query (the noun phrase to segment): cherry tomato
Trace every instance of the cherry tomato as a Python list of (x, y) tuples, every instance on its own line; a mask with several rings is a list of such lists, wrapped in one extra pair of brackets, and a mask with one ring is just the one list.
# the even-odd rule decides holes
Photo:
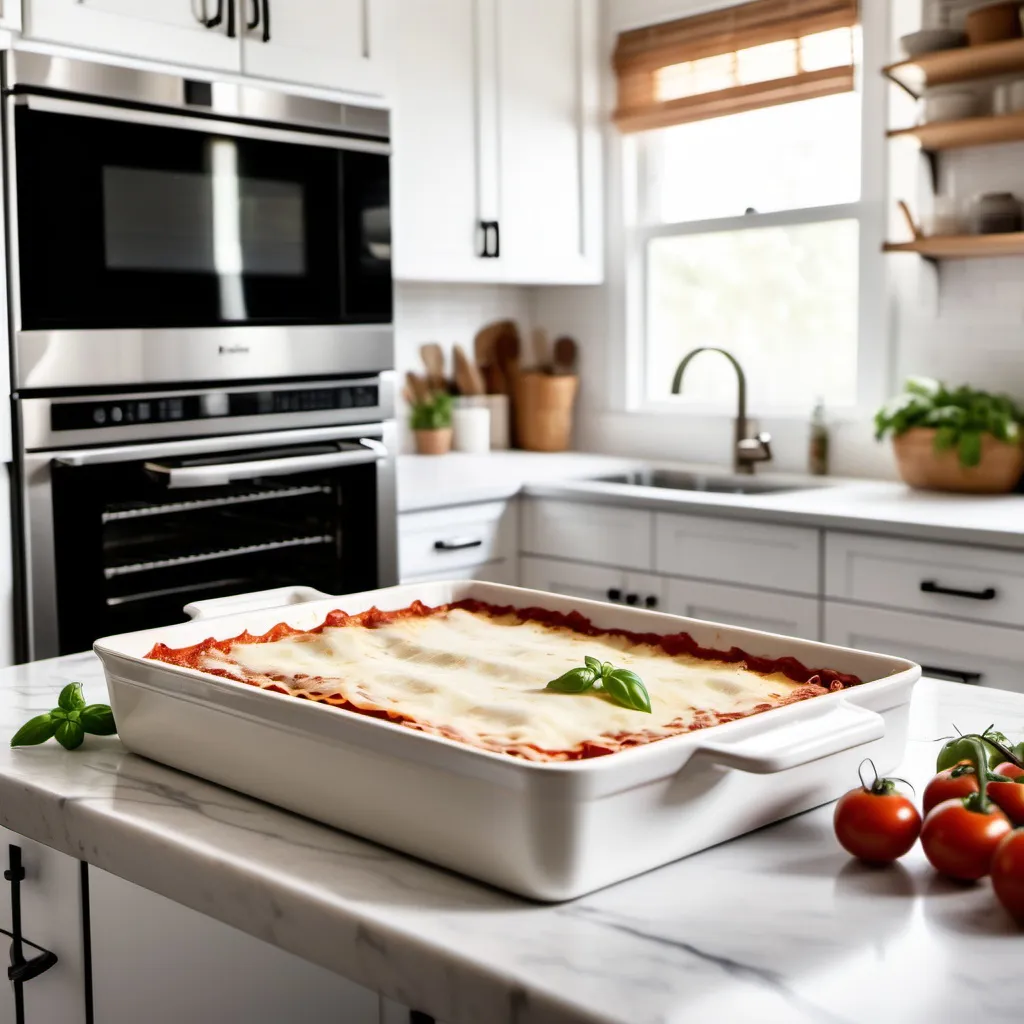
[(966, 797), (978, 791), (977, 776), (968, 764), (961, 764), (937, 773), (927, 785), (922, 798), (922, 807), (925, 817), (937, 805), (949, 799)]
[(1024, 776), (1024, 769), (1011, 762), (1004, 762), (992, 769), (993, 774), (999, 775), (1009, 779), (1016, 779)]
[(834, 812), (834, 829), (840, 844), (851, 854), (869, 863), (880, 864), (892, 862), (907, 853), (917, 840), (921, 827), (921, 817), (911, 801), (895, 791), (893, 780), (877, 779), (871, 788), (863, 787), (851, 790), (839, 799)]
[(1007, 779), (1007, 781), (989, 781), (986, 788), (987, 795), (1006, 815), (1015, 826), (1024, 826), (1024, 783)]
[(1024, 829), (1017, 829), (1002, 839), (995, 852), (991, 866), (992, 885), (998, 899), (1006, 909), (1020, 924), (1024, 925)]
[(922, 847), (929, 861), (941, 873), (959, 880), (976, 880), (987, 874), (996, 848), (1003, 837), (1012, 830), (1004, 812), (990, 803), (984, 810), (975, 810), (967, 805), (973, 798), (947, 800), (934, 807), (926, 816), (921, 832)]

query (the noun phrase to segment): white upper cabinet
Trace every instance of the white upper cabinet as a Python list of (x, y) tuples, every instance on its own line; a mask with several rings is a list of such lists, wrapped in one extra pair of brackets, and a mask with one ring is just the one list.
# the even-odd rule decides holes
[(71, 0), (24, 0), (24, 35), (29, 38), (145, 59), (213, 70), (239, 73), (242, 64), (237, 11), (231, 10), (234, 0)]
[(384, 94), (387, 79), (386, 54), (390, 33), (388, 16), (391, 0), (241, 0), (244, 44), (242, 54), (242, 71), (248, 75), (330, 89), (377, 95)]
[(405, 0), (395, 28), (394, 161), (395, 276), (399, 279), (554, 284), (599, 282), (602, 276), (600, 115), (598, 99), (599, 48), (596, 0), (438, 0), (427, 5)]

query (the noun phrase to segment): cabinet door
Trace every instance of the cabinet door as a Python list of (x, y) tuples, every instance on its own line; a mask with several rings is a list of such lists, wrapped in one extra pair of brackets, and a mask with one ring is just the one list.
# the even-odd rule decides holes
[(525, 588), (545, 591), (597, 601), (620, 601), (626, 587), (627, 574), (617, 569), (542, 558), (522, 557), (519, 568), (520, 584)]
[(528, 499), (522, 504), (521, 522), (522, 536), (521, 549), (528, 553), (602, 564), (611, 564), (638, 571), (653, 568), (653, 514), (644, 510), (543, 499)]
[[(56, 965), (23, 985), (25, 1018), (26, 1022), (59, 1022), (63, 1024), (86, 1024), (86, 997), (82, 909), (81, 866), (79, 861), (0, 827), (0, 870), (7, 871), (11, 865), (10, 846), (19, 848), (25, 879), (19, 884), (23, 938), (57, 954)], [(5, 980), (0, 985), (0, 1024), (16, 1024), (13, 987)], [(3, 890), (0, 900), (0, 927), (11, 931), (12, 882), (0, 879)], [(22, 950), (27, 959), (39, 952), (26, 945)]]
[(666, 581), (664, 610), (679, 615), (811, 640), (819, 639), (819, 603), (816, 599), (745, 588), (680, 579), (670, 579)]
[(219, 0), (87, 0), (24, 0), (24, 35), (29, 38), (55, 42), (77, 47), (214, 70), (236, 72), (241, 71), (241, 49), (238, 37), (239, 22), (229, 20), (228, 6), (239, 0), (224, 0), (220, 24), (208, 27), (203, 22), (216, 14)]
[(1024, 630), (978, 624), (850, 604), (829, 600), (825, 602), (824, 639), (828, 643), (898, 656), (918, 662), (927, 676), (1024, 693)]
[(391, 0), (241, 0), (244, 14), (242, 67), (247, 75), (380, 96), (385, 92), (390, 28), (389, 17)]
[(501, 259), (483, 258), (482, 220), (497, 220), (497, 121), (494, 0), (433, 0), (429, 3), (406, 3), (394, 32), (395, 55), (392, 176), (394, 275), (398, 280), (501, 281)]
[(499, 0), (498, 63), (500, 110), (501, 207), (500, 222), (501, 257), (506, 280), (521, 283), (587, 283), (601, 280), (601, 141), (599, 96), (600, 48), (598, 38), (598, 13), (596, 0)]
[(248, 1024), (279, 1024), (296, 1020), (306, 1024), (379, 1024), (379, 1000), (376, 994), (339, 976), (201, 914), (98, 869), (89, 868), (94, 1019), (105, 1024), (170, 1024), (244, 1021)]

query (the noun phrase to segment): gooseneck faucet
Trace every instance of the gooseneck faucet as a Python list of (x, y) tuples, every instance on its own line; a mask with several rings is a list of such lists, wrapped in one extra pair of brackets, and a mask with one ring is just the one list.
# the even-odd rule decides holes
[(742, 367), (734, 356), (722, 348), (703, 346), (690, 351), (678, 365), (672, 383), (671, 394), (676, 395), (681, 393), (684, 374), (687, 367), (693, 358), (703, 352), (717, 352), (726, 358), (736, 371), (738, 385), (733, 454), (733, 472), (744, 474), (753, 474), (755, 463), (769, 461), (772, 457), (770, 445), (771, 439), (770, 434), (762, 432), (752, 437), (747, 436), (749, 428), (746, 411), (746, 378)]

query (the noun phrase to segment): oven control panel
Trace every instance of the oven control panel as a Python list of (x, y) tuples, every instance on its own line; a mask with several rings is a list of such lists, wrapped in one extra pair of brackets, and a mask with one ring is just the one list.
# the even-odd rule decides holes
[(55, 402), (50, 407), (50, 428), (54, 431), (74, 431), (132, 425), (161, 424), (278, 414), (331, 411), (378, 407), (380, 399), (377, 383), (358, 383), (264, 389), (223, 389), (200, 392), (185, 392), (143, 396), (136, 395), (91, 397)]

